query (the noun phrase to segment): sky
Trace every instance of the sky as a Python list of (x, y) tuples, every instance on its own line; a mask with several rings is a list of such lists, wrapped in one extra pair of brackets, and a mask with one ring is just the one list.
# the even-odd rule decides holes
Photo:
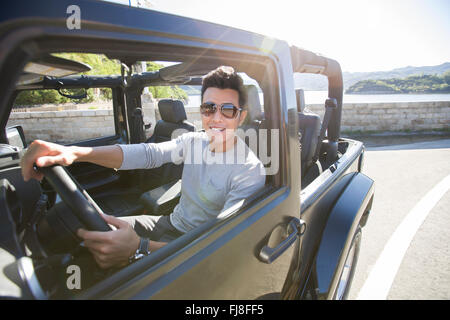
[[(450, 62), (450, 0), (271, 0), (146, 0), (157, 10), (231, 26), (287, 41), (290, 44), (333, 58), (339, 62), (343, 71), (358, 72), (384, 71), (409, 66), (430, 66)], [(128, 4), (143, 0), (110, 0), (110, 1)]]

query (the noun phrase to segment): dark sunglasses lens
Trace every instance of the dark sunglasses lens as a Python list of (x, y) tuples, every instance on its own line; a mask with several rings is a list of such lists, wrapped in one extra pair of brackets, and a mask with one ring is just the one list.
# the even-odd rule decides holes
[(224, 104), (221, 109), (222, 114), (226, 117), (229, 118), (233, 118), (235, 117), (238, 110), (238, 108), (231, 104)]
[(201, 114), (206, 115), (204, 116), (209, 116), (214, 113), (215, 113), (216, 109), (216, 105), (211, 103), (203, 103), (202, 105), (201, 103), (200, 110)]

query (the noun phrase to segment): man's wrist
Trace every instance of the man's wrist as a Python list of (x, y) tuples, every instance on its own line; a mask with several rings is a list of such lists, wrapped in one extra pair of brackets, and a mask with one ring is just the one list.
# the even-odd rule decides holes
[(139, 240), (138, 248), (136, 250), (134, 254), (129, 257), (129, 261), (130, 263), (138, 260), (150, 254), (152, 252), (149, 250), (150, 244), (150, 240), (147, 238), (141, 237)]
[(92, 150), (92, 148), (88, 147), (86, 147), (70, 146), (72, 153), (74, 156), (74, 162), (81, 162), (89, 160), (87, 158), (87, 157)]

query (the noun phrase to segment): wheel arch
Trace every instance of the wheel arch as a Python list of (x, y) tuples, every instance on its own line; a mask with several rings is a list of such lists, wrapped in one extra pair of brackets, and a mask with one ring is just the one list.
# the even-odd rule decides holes
[(374, 181), (361, 173), (355, 173), (353, 177), (340, 196), (332, 208), (323, 232), (322, 237), (316, 257), (314, 273), (316, 273), (316, 291), (318, 299), (332, 299), (337, 288), (342, 270), (355, 233), (360, 225), (363, 226), (371, 209), (374, 192)]

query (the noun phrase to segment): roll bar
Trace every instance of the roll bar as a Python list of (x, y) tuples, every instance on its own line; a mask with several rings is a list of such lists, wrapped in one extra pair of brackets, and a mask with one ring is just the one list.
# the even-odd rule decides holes
[(337, 106), (334, 110), (328, 125), (327, 135), (330, 142), (337, 142), (340, 136), (341, 116), (342, 112), (343, 90), (343, 81), (341, 68), (338, 62), (334, 60), (300, 48), (291, 45), (291, 56), (293, 68), (293, 72), (303, 73), (322, 74), (328, 78), (328, 97), (336, 99), (337, 103)]

